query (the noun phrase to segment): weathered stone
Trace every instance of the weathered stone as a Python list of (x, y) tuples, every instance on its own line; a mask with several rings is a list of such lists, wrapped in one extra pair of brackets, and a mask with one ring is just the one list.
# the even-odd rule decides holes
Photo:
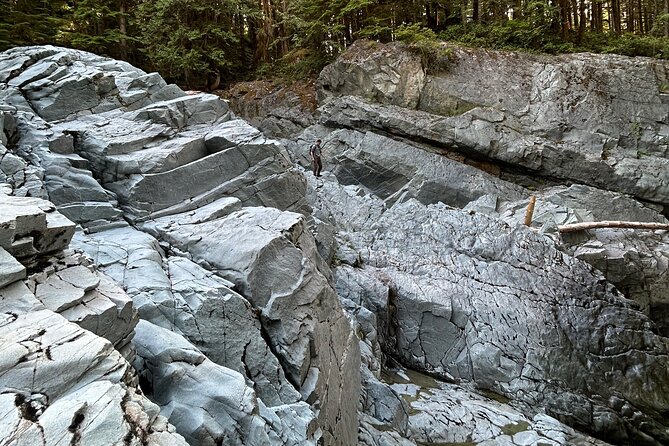
[(35, 198), (23, 198), (8, 196), (0, 194), (0, 246), (19, 259), (29, 258), (37, 254), (46, 254), (56, 252), (67, 247), (74, 233), (74, 224), (66, 218), (55, 211), (55, 207), (47, 201)]
[(25, 277), (26, 273), (26, 268), (11, 255), (0, 246), (0, 288), (2, 288)]
[[(271, 428), (260, 414), (255, 394), (246, 384), (242, 375), (212, 362), (182, 337), (177, 334), (144, 321), (139, 322), (135, 339), (138, 355), (135, 366), (140, 371), (147, 390), (163, 409), (164, 414), (174, 423), (177, 429), (189, 442), (204, 445), (215, 445), (224, 442), (258, 445), (270, 444)], [(293, 434), (282, 428), (276, 429), (293, 440), (297, 437), (305, 439), (305, 444), (315, 444), (316, 437), (308, 433), (310, 423), (307, 418), (299, 431)], [(302, 405), (303, 410), (299, 417), (305, 417), (304, 409), (311, 411)], [(284, 444), (299, 444), (295, 441), (288, 441)], [(298, 424), (292, 424), (292, 428), (298, 429)]]
[(130, 366), (112, 347), (110, 343), (68, 322), (62, 317), (44, 309), (25, 312), (15, 309), (13, 313), (4, 312), (0, 324), (0, 372), (2, 376), (0, 406), (1, 432), (3, 440), (9, 444), (51, 445), (77, 440), (89, 445), (121, 444), (126, 441), (139, 443), (144, 437), (156, 433), (163, 433), (167, 444), (186, 446), (183, 438), (169, 431), (168, 426), (156, 424), (158, 412), (153, 404), (138, 394), (128, 381)]
[[(551, 57), (450, 47), (448, 70), (427, 76), (419, 82), (420, 100), (416, 106), (414, 93), (406, 93), (398, 100), (389, 101), (381, 95), (367, 94), (386, 87), (386, 79), (372, 79), (379, 67), (410, 56), (410, 50), (400, 44), (378, 45), (366, 44), (355, 46), (324, 71), (337, 81), (323, 82), (319, 97), (329, 97), (335, 85), (334, 99), (321, 107), (322, 122), (330, 126), (379, 131), (511, 165), (515, 165), (549, 177), (556, 177), (630, 194), (651, 201), (669, 203), (666, 154), (669, 135), (668, 113), (660, 91), (669, 78), (669, 66), (665, 61), (587, 54)], [(399, 71), (401, 76), (411, 76), (417, 69), (410, 65)], [(357, 63), (350, 69), (351, 60), (379, 60), (376, 64)], [(430, 113), (407, 109), (417, 107)]]
[[(349, 444), (355, 438), (359, 375), (359, 357), (358, 342), (341, 310), (338, 300), (325, 275), (328, 271), (316, 251), (314, 240), (305, 230), (304, 218), (298, 214), (267, 208), (246, 208), (218, 219), (194, 224), (180, 223), (178, 217), (163, 217), (144, 227), (180, 251), (187, 252), (196, 260), (234, 283), (238, 291), (259, 310), (264, 330), (269, 334), (269, 342), (283, 365), (287, 377), (298, 389), (307, 402), (321, 400), (319, 419), (326, 442)], [(200, 237), (194, 234), (219, 234), (216, 238)]]
[(406, 437), (419, 444), (454, 444), (471, 442), (476, 444), (491, 445), (540, 445), (554, 446), (581, 445), (604, 446), (608, 444), (577, 432), (553, 418), (539, 413), (533, 418), (529, 418), (505, 403), (488, 398), (476, 395), (466, 389), (456, 385), (441, 383), (427, 376), (408, 371), (394, 370), (388, 376), (396, 382), (392, 386), (407, 402), (410, 407), (409, 425)]
[(338, 59), (337, 63), (329, 65), (320, 73), (317, 84), (319, 102), (327, 102), (330, 96), (349, 95), (356, 95), (385, 104), (392, 104), (410, 108), (415, 108), (418, 104), (425, 77), (420, 55), (406, 51), (398, 50), (399, 44), (380, 45), (376, 42), (363, 40), (358, 40), (348, 51)]
[[(628, 196), (581, 185), (575, 185), (568, 187), (555, 187), (534, 193), (537, 198), (532, 225), (555, 238), (560, 249), (593, 265), (627, 297), (636, 301), (658, 326), (661, 332), (666, 334), (669, 321), (667, 294), (669, 287), (669, 249), (667, 235), (662, 231), (649, 231), (610, 229), (605, 228), (580, 233), (556, 235), (557, 225), (590, 221), (616, 220), (667, 223), (666, 218), (659, 213), (659, 209), (639, 202)], [(494, 196), (488, 197), (471, 203), (464, 209), (498, 217), (512, 224), (523, 223), (525, 216), (527, 201), (506, 202)], [(494, 205), (486, 204), (485, 200), (493, 200)]]
[[(127, 228), (82, 236), (75, 241), (76, 245), (87, 251), (101, 267), (124, 287), (133, 298), (142, 318), (181, 334), (194, 344), (215, 363), (245, 374), (253, 383), (257, 394), (268, 407), (297, 402), (301, 395), (286, 378), (281, 365), (264, 340), (260, 322), (248, 301), (232, 290), (233, 284), (215, 275), (187, 259), (180, 257), (161, 258), (156, 241), (149, 235)], [(210, 221), (203, 208), (194, 213), (194, 222)], [(180, 221), (188, 221), (188, 216), (182, 216)], [(138, 266), (143, 270), (139, 274), (135, 274)], [(218, 210), (209, 208), (215, 215)]]
[(231, 110), (237, 115), (243, 118), (266, 135), (273, 138), (287, 138), (296, 136), (305, 128), (315, 123), (315, 117), (313, 112), (316, 107), (316, 99), (312, 81), (297, 81), (286, 86), (265, 80), (238, 82), (223, 92), (223, 96), (229, 103)]
[(322, 138), (325, 148), (324, 165), (332, 170), (341, 185), (360, 185), (370, 192), (391, 204), (398, 200), (406, 200), (414, 197), (425, 204), (440, 202), (454, 206), (461, 207), (485, 194), (492, 194), (504, 197), (508, 200), (518, 200), (528, 195), (524, 189), (503, 181), (478, 169), (447, 158), (436, 153), (430, 153), (417, 146), (393, 140), (372, 132), (336, 131)]

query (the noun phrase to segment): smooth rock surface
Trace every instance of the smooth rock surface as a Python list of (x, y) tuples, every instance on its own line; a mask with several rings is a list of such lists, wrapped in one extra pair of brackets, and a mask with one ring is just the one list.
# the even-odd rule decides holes
[[(131, 380), (132, 370), (130, 366), (109, 342), (67, 321), (62, 317), (48, 310), (36, 308), (29, 312), (3, 311), (0, 327), (0, 408), (3, 444), (51, 445), (56, 444), (117, 445), (127, 444), (186, 445), (185, 441), (159, 414), (157, 406), (138, 393)], [(3, 304), (7, 303), (4, 295)]]
[[(216, 365), (178, 334), (141, 320), (137, 327), (135, 341), (138, 357), (134, 366), (142, 372), (140, 376), (144, 387), (162, 408), (163, 412), (191, 444), (207, 445), (228, 444), (261, 445), (271, 444), (276, 434), (259, 413), (258, 402), (252, 389), (246, 385), (243, 375), (221, 366)], [(295, 432), (279, 429), (286, 437), (284, 445), (315, 444), (318, 437), (309, 431), (314, 415), (307, 407), (306, 412), (294, 412), (289, 416), (306, 421), (300, 424), (290, 423)], [(285, 409), (279, 413), (288, 421), (289, 417)], [(298, 426), (306, 430), (300, 432)]]
[[(248, 207), (218, 219), (196, 223), (181, 222), (178, 216), (161, 218), (146, 224), (144, 228), (180, 251), (188, 253), (193, 259), (235, 284), (236, 289), (258, 310), (263, 328), (286, 373), (286, 377), (300, 392), (306, 402), (320, 401), (319, 421), (326, 443), (350, 444), (357, 436), (357, 404), (359, 392), (359, 352), (358, 341), (343, 313), (335, 292), (328, 281), (329, 270), (318, 254), (313, 237), (307, 232), (304, 219), (301, 215), (269, 208)], [(216, 238), (200, 236), (205, 234), (217, 234)]]
[[(669, 143), (669, 113), (662, 89), (669, 79), (669, 64), (665, 61), (609, 55), (580, 54), (551, 57), (487, 50), (449, 47), (448, 69), (418, 78), (415, 65), (400, 66), (396, 76), (376, 77), (379, 67), (391, 66), (395, 61), (413, 57), (410, 48), (397, 44), (383, 45), (360, 41), (325, 70), (319, 80), (321, 122), (331, 127), (342, 127), (381, 132), (426, 143), (474, 157), (482, 157), (506, 164), (518, 166), (539, 175), (555, 177), (629, 194), (654, 202), (669, 204), (667, 147)], [(415, 88), (403, 91), (401, 78), (418, 79)], [(368, 94), (380, 90), (401, 95), (390, 100), (384, 95)]]

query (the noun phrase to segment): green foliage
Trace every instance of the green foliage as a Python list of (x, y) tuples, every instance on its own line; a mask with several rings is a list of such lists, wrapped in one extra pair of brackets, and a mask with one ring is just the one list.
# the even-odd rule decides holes
[[(248, 77), (253, 74), (278, 76), (291, 80), (312, 75), (361, 37), (380, 42), (402, 41), (421, 57), (426, 67), (433, 72), (448, 68), (449, 49), (442, 41), (452, 41), (471, 46), (550, 53), (586, 51), (669, 58), (669, 38), (665, 37), (669, 20), (669, 13), (663, 12), (665, 0), (649, 0), (653, 9), (640, 14), (642, 4), (629, 3), (617, 21), (610, 7), (612, 0), (575, 2), (498, 0), (489, 1), (458, 0), (414, 2), (394, 0), (51, 0), (0, 0), (0, 50), (19, 45), (52, 44), (69, 46), (127, 60), (147, 70), (158, 70), (169, 80), (197, 88)], [(576, 23), (581, 3), (587, 7), (587, 22), (578, 27)], [(632, 10), (638, 22), (626, 19)], [(617, 28), (615, 33), (608, 29), (614, 24)]]
[(303, 49), (299, 49), (291, 52), (277, 61), (260, 66), (256, 71), (255, 75), (258, 79), (275, 78), (281, 79), (284, 82), (291, 83), (300, 80), (316, 77), (318, 74), (332, 59), (319, 53)]
[(566, 42), (561, 42), (557, 36), (547, 32), (547, 24), (538, 26), (529, 21), (511, 20), (501, 24), (491, 25), (472, 25), (468, 26), (458, 25), (450, 27), (439, 36), (445, 40), (454, 41), (469, 45), (497, 49), (504, 49), (555, 52), (557, 46)]
[(452, 55), (452, 51), (442, 42), (437, 39), (437, 35), (431, 29), (422, 27), (416, 23), (411, 25), (401, 25), (395, 32), (395, 36), (397, 40), (407, 43), (410, 50), (420, 55), (424, 67), (430, 72), (446, 71), (448, 65), (448, 60)]
[(3, 13), (0, 23), (0, 50), (15, 46), (54, 43), (60, 30), (66, 25), (63, 16), (67, 6), (66, 2), (62, 1), (14, 0), (10, 1), (3, 1), (2, 6)]
[(220, 74), (228, 76), (243, 68), (244, 62), (239, 51), (240, 39), (232, 30), (234, 16), (229, 12), (235, 10), (234, 1), (184, 0), (157, 0), (141, 2), (136, 10), (139, 28), (139, 39), (144, 46), (144, 52), (152, 64), (167, 77), (173, 79), (181, 79), (190, 85), (204, 86), (207, 80)]

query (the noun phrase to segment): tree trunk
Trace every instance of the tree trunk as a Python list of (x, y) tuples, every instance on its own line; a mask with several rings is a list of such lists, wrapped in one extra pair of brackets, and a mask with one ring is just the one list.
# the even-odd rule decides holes
[(659, 230), (669, 230), (669, 224), (662, 223), (646, 222), (618, 221), (600, 221), (598, 222), (586, 222), (571, 224), (559, 225), (558, 229), (560, 233), (566, 233), (577, 232), (591, 229), (604, 228), (638, 229)]
[(119, 9), (120, 10), (119, 19), (119, 30), (121, 35), (120, 46), (120, 55), (121, 59), (126, 60), (128, 59), (128, 49), (126, 37), (127, 36), (126, 21), (126, 5), (125, 1), (121, 1)]

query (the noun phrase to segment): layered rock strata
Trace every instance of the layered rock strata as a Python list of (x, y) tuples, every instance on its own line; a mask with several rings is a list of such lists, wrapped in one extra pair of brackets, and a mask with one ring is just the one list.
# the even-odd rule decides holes
[[(233, 118), (225, 102), (210, 94), (187, 95), (155, 74), (147, 74), (125, 63), (52, 46), (9, 50), (0, 56), (1, 141), (0, 166), (4, 191), (13, 196), (27, 195), (50, 199), (49, 213), (56, 208), (84, 228), (76, 234), (75, 245), (88, 253), (93, 263), (72, 252), (39, 264), (26, 282), (42, 304), (110, 340), (127, 359), (133, 359), (146, 392), (192, 444), (354, 444), (358, 428), (359, 346), (332, 287), (329, 270), (317, 253), (312, 235), (307, 233), (304, 216), (283, 211), (311, 212), (304, 198), (306, 182), (292, 165), (285, 149), (242, 121)], [(74, 231), (69, 221), (62, 246), (50, 241), (58, 220), (37, 227), (7, 226), (7, 252), (0, 250), (0, 263), (7, 283), (25, 278), (26, 270), (8, 257), (18, 253), (35, 266), (43, 238), (56, 250), (66, 246)], [(216, 244), (215, 225), (232, 224), (239, 238), (254, 242), (243, 248), (234, 237), (210, 248), (223, 251), (240, 248), (227, 259), (210, 257), (195, 242), (201, 235), (181, 236), (188, 243), (174, 241), (163, 224), (171, 219), (187, 228), (196, 227), (208, 235), (199, 241)], [(179, 376), (189, 376), (199, 389), (197, 402), (187, 387), (178, 387)], [(249, 210), (258, 219), (245, 220), (243, 206), (269, 206)], [(158, 239), (127, 225), (140, 223)], [(136, 321), (135, 308), (143, 320), (132, 343)], [(216, 391), (216, 385), (237, 389), (228, 393)], [(244, 263), (247, 256), (260, 259), (257, 263)], [(272, 254), (279, 246), (287, 258)], [(95, 265), (111, 279), (98, 274)], [(256, 224), (268, 227), (260, 232)]]
[[(118, 445), (123, 444), (179, 446), (187, 444), (159, 412), (159, 408), (145, 397), (138, 389), (134, 370), (119, 350), (131, 356), (128, 346), (137, 322), (129, 297), (106, 277), (96, 272), (80, 255), (64, 252), (74, 231), (74, 224), (55, 211), (53, 205), (40, 199), (2, 196), (3, 214), (0, 283), (0, 410), (2, 444), (51, 445), (55, 444)], [(34, 269), (35, 264), (45, 265), (40, 272), (26, 277), (26, 268), (20, 261)], [(22, 240), (21, 249), (17, 249), (17, 242)]]
[[(648, 201), (669, 204), (666, 152), (669, 134), (669, 95), (665, 90), (669, 77), (669, 63), (650, 59), (631, 59), (620, 56), (586, 54), (548, 57), (450, 47), (447, 71), (424, 75), (425, 68), (417, 62), (395, 66), (395, 61), (413, 57), (411, 51), (400, 45), (376, 47), (362, 40), (345, 56), (323, 71), (319, 80), (321, 103), (321, 121), (330, 126), (376, 131), (424, 142), (474, 157), (490, 159), (506, 165), (518, 166), (539, 175), (554, 177), (630, 194)], [(406, 90), (406, 79), (414, 79), (410, 92)], [(383, 70), (390, 70), (391, 74), (382, 77)]]

